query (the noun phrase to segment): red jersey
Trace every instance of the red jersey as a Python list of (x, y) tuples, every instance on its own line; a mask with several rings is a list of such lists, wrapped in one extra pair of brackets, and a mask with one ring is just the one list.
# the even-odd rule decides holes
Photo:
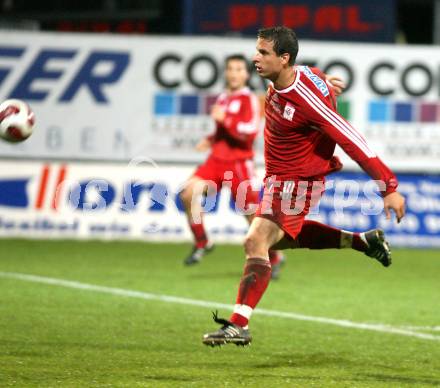
[(225, 108), (226, 115), (223, 123), (216, 123), (216, 132), (208, 138), (214, 143), (212, 144), (211, 155), (216, 158), (223, 160), (240, 160), (253, 158), (254, 154), (253, 147), (254, 141), (258, 133), (260, 120), (259, 102), (256, 96), (252, 92), (246, 87), (230, 94), (224, 93), (220, 94), (215, 103)]
[(266, 97), (265, 112), (266, 122), (264, 134), (265, 146), (266, 176), (276, 176), (283, 180), (288, 178), (310, 180), (314, 178), (321, 178), (331, 172), (341, 168), (342, 165), (334, 155), (336, 143), (374, 179), (383, 181), (387, 187), (381, 191), (385, 194), (396, 190), (397, 180), (389, 169), (368, 146), (363, 136), (350, 125), (342, 116), (337, 113), (334, 93), (324, 80), (322, 75), (305, 66), (297, 66), (293, 84), (282, 90), (276, 90), (273, 85), (269, 86)]

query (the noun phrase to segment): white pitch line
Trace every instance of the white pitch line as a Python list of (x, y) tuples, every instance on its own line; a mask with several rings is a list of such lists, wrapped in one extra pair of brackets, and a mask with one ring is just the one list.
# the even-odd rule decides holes
[(440, 333), (440, 326), (417, 326), (403, 325), (398, 327), (408, 330), (417, 331), (432, 331), (434, 332), (439, 331)]
[[(52, 285), (95, 292), (111, 294), (120, 296), (159, 301), (186, 305), (233, 310), (233, 306), (228, 304), (180, 297), (156, 294), (118, 288), (102, 286), (61, 279), (13, 272), (0, 272), (0, 277), (25, 281)], [(296, 313), (264, 309), (255, 309), (254, 314), (304, 321), (314, 322), (348, 328), (373, 331), (412, 337), (428, 340), (436, 341), (440, 341), (440, 336), (434, 335), (382, 324), (376, 324), (362, 323), (345, 320), (314, 316), (310, 316)]]

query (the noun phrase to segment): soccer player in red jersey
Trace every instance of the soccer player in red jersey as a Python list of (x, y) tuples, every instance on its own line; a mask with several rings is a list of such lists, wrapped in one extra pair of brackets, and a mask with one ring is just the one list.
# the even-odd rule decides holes
[[(199, 166), (191, 178), (186, 182), (185, 187), (180, 196), (185, 209), (189, 225), (194, 236), (195, 244), (191, 252), (184, 262), (187, 266), (199, 263), (204, 255), (212, 251), (212, 246), (209, 242), (203, 223), (200, 197), (212, 193), (217, 193), (225, 182), (230, 186), (234, 200), (239, 202), (238, 207), (245, 211), (245, 216), (250, 224), (255, 212), (249, 209), (253, 204), (255, 208), (259, 201), (259, 187), (255, 181), (253, 144), (259, 131), (260, 121), (259, 101), (246, 85), (250, 75), (246, 58), (239, 54), (227, 56), (225, 63), (225, 72), (226, 90), (219, 95), (212, 109), (211, 116), (217, 125), (215, 133), (201, 140), (195, 148), (199, 151), (211, 151), (206, 161)], [(274, 250), (269, 250), (269, 257), (272, 268), (271, 277), (277, 279), (282, 261), (282, 254)], [(336, 94), (340, 94), (344, 86), (339, 77), (322, 75), (326, 77)]]
[[(215, 133), (201, 140), (195, 148), (199, 151), (211, 151), (206, 161), (198, 167), (194, 174), (186, 183), (184, 189), (181, 193), (181, 197), (195, 242), (194, 248), (184, 262), (187, 266), (199, 263), (204, 255), (212, 250), (212, 246), (209, 242), (205, 230), (202, 218), (202, 208), (200, 197), (212, 193), (216, 194), (225, 182), (230, 186), (234, 201), (238, 202), (238, 208), (245, 211), (245, 216), (250, 224), (255, 211), (248, 211), (250, 206), (256, 207), (259, 201), (259, 188), (257, 184), (254, 169), (254, 153), (253, 146), (260, 127), (260, 113), (258, 97), (246, 86), (249, 78), (248, 62), (244, 56), (237, 54), (226, 57), (225, 62), (225, 72), (226, 90), (218, 96), (210, 114), (216, 125)], [(271, 263), (274, 269), (273, 275), (277, 275), (282, 258), (281, 253), (271, 250), (269, 254)]]
[(264, 193), (255, 217), (252, 222), (244, 244), (247, 259), (239, 288), (234, 311), (229, 320), (220, 319), (214, 314), (214, 320), (223, 325), (218, 331), (204, 335), (202, 343), (212, 346), (228, 343), (247, 346), (251, 341), (248, 324), (252, 312), (265, 292), (270, 279), (271, 267), (267, 253), (269, 249), (304, 248), (314, 249), (335, 248), (350, 248), (363, 252), (388, 267), (391, 263), (391, 253), (382, 231), (377, 229), (362, 233), (353, 233), (304, 219), (310, 208), (318, 202), (324, 189), (324, 181), (326, 174), (341, 169), (342, 165), (334, 155), (336, 143), (377, 182), (383, 199), (385, 214), (389, 220), (393, 209), (399, 223), (405, 213), (405, 200), (396, 190), (398, 182), (390, 170), (369, 147), (363, 136), (352, 127), (335, 109), (336, 102), (332, 90), (327, 87), (326, 82), (307, 67), (295, 67), (294, 63), (298, 52), (298, 43), (295, 33), (287, 27), (274, 27), (260, 30), (258, 34), (254, 63), (258, 73), (272, 82), (267, 91), (265, 109), (266, 124), (264, 133), (266, 170)]

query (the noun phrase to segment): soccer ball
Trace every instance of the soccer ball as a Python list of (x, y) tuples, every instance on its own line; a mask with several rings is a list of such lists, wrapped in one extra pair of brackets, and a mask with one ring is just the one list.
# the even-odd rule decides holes
[(0, 138), (9, 142), (21, 142), (28, 138), (32, 133), (35, 120), (34, 119), (34, 114), (29, 105), (22, 101), (17, 99), (9, 99), (0, 104)]

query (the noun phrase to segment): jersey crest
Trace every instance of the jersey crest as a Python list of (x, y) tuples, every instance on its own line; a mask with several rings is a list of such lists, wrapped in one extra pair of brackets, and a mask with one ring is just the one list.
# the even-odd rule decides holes
[(286, 103), (285, 108), (284, 106), (284, 110), (283, 117), (287, 120), (292, 121), (295, 112), (295, 108), (290, 103)]

